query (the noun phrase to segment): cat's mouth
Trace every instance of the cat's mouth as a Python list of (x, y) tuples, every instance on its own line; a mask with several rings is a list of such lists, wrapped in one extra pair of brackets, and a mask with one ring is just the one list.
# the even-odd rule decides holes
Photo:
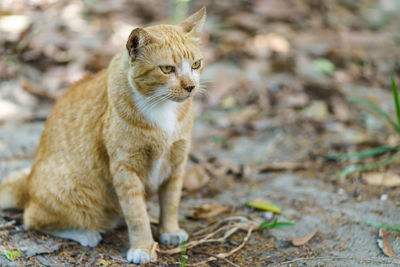
[(175, 96), (170, 96), (170, 99), (175, 102), (182, 102), (186, 100), (191, 97), (191, 95), (193, 94), (189, 93), (185, 95)]

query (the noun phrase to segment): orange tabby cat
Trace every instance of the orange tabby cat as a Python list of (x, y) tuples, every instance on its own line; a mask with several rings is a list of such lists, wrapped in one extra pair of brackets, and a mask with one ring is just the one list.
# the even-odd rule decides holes
[(27, 175), (19, 173), (8, 177), (0, 186), (0, 208), (24, 208), (24, 227), (43, 231), (57, 236), (74, 240), (85, 246), (96, 246), (101, 239), (101, 233), (114, 227), (120, 214), (123, 216), (128, 227), (130, 246), (126, 259), (136, 264), (144, 263), (156, 259), (155, 246), (146, 209), (145, 193), (159, 191), (160, 209), (159, 241), (164, 244), (176, 245), (187, 240), (189, 235), (178, 226), (178, 210), (185, 166), (191, 141), (193, 118), (192, 97), (199, 88), (199, 77), (204, 67), (198, 44), (198, 37), (205, 20), (205, 7), (178, 25), (161, 25), (134, 29), (130, 35), (124, 52), (114, 57), (107, 69), (79, 81), (57, 101), (47, 121), (31, 172)]

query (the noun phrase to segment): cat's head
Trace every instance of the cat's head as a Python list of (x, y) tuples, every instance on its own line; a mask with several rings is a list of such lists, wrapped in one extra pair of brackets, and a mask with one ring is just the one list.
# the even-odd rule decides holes
[(206, 16), (206, 11), (204, 7), (178, 25), (158, 25), (145, 28), (137, 28), (132, 31), (127, 42), (126, 46), (129, 56), (130, 68), (128, 72), (128, 79), (130, 84), (134, 87), (135, 93), (139, 93), (143, 96), (153, 99), (170, 100), (177, 102), (181, 102), (194, 95), (199, 88), (199, 79), (204, 67), (203, 58), (199, 48), (199, 35), (202, 30)]

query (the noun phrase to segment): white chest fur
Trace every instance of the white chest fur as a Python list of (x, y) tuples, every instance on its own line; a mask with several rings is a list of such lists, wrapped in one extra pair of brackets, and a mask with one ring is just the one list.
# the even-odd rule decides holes
[(159, 157), (161, 158), (155, 160), (153, 163), (152, 169), (149, 174), (146, 184), (148, 188), (152, 191), (156, 191), (169, 176), (171, 171), (171, 169), (168, 165), (164, 165), (164, 161), (163, 157)]
[(176, 127), (177, 119), (177, 114), (176, 109), (178, 104), (169, 100), (158, 104), (152, 108), (148, 110), (144, 110), (142, 114), (150, 121), (158, 126), (166, 132), (170, 138), (171, 137)]
[[(167, 133), (168, 137), (172, 136), (176, 127), (177, 121), (177, 111), (178, 103), (171, 100), (164, 100), (160, 102), (155, 102), (156, 100), (151, 96), (145, 96), (138, 92), (134, 88), (133, 93), (136, 106), (144, 117), (151, 123), (159, 127)], [(161, 91), (162, 89), (158, 89)]]

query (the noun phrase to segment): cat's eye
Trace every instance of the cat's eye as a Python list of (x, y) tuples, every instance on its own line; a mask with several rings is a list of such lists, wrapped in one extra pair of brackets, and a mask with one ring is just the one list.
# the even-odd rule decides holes
[(201, 64), (201, 60), (199, 60), (195, 62), (192, 64), (192, 69), (196, 69), (200, 68)]
[(172, 66), (160, 66), (161, 71), (166, 74), (167, 74), (171, 73), (175, 71), (175, 68)]

